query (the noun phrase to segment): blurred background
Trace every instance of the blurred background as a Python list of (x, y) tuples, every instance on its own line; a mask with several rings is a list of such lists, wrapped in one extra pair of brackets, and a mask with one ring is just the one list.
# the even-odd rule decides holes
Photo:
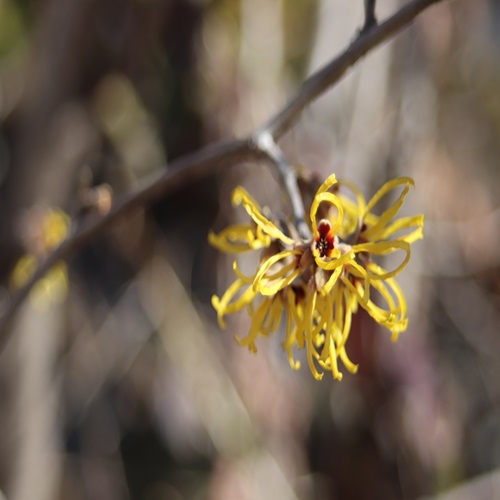
[[(500, 19), (498, 0), (452, 0), (430, 8), (410, 28), (363, 59), (343, 81), (311, 105), (280, 143), (291, 162), (323, 177), (332, 172), (358, 183), (367, 198), (391, 176), (412, 175), (417, 184), (405, 208), (408, 213), (426, 213), (425, 239), (413, 245), (412, 260), (399, 278), (409, 303), (409, 328), (396, 344), (365, 315), (357, 315), (347, 349), (361, 371), (337, 383), (327, 376), (317, 383), (306, 368), (291, 371), (279, 335), (259, 341), (257, 357), (235, 343), (233, 334), (244, 335), (250, 325), (245, 314), (236, 314), (221, 332), (209, 301), (212, 294), (221, 294), (232, 280), (231, 260), (208, 246), (207, 234), (245, 216), (230, 207), (230, 191), (240, 183), (276, 213), (287, 213), (286, 199), (269, 165), (241, 164), (186, 188), (120, 222), (79, 251), (60, 276), (60, 286), (42, 303), (32, 296), (17, 314), (11, 338), (0, 354), (0, 490), (9, 499), (144, 499), (333, 499), (500, 498)], [(0, 314), (7, 309), (13, 269), (25, 253), (41, 259), (48, 249), (39, 243), (49, 207), (64, 209), (75, 225), (82, 214), (106, 209), (112, 192), (115, 197), (137, 186), (141, 179), (168, 169), (169, 161), (215, 141), (244, 136), (280, 109), (304, 79), (352, 42), (363, 22), (362, 0), (45, 0), (0, 0)], [(379, 0), (376, 12), (381, 20), (405, 2)]]

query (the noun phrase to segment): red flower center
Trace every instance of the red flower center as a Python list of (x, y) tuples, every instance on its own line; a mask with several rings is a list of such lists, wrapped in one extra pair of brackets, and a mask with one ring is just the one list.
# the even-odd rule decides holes
[(334, 235), (329, 221), (323, 218), (318, 225), (318, 234), (315, 239), (315, 247), (319, 254), (322, 258), (330, 256), (332, 251), (334, 247)]

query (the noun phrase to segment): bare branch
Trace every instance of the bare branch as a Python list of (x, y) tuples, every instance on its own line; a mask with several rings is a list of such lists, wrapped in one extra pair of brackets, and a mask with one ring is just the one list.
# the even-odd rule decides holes
[(298, 231), (300, 236), (306, 240), (311, 239), (311, 233), (309, 227), (305, 221), (305, 211), (297, 182), (297, 178), (293, 168), (286, 158), (280, 147), (276, 143), (272, 135), (266, 132), (261, 132), (255, 136), (254, 141), (260, 151), (264, 152), (277, 168), (281, 181), (287, 192), (290, 200), (295, 226)]
[(267, 122), (262, 129), (267, 131), (277, 140), (288, 130), (298, 118), (303, 110), (307, 106), (334, 84), (339, 81), (348, 69), (371, 50), (380, 45), (412, 22), (418, 14), (431, 5), (443, 0), (414, 0), (404, 6), (395, 14), (387, 20), (365, 33), (361, 33), (348, 48), (324, 67), (307, 79), (300, 88), (295, 98), (291, 100), (285, 108)]
[(254, 147), (251, 141), (245, 140), (236, 140), (205, 148), (197, 152), (172, 161), (167, 171), (162, 175), (146, 181), (143, 186), (123, 195), (115, 201), (109, 213), (105, 215), (92, 214), (83, 219), (82, 223), (72, 229), (70, 236), (42, 263), (26, 285), (15, 294), (6, 313), (0, 320), (0, 351), (8, 335), (6, 329), (15, 312), (27, 296), (33, 286), (56, 262), (70, 258), (75, 252), (97, 235), (101, 233), (119, 219), (127, 215), (135, 209), (149, 206), (155, 201), (183, 186), (209, 175), (226, 166), (250, 159), (257, 159), (266, 157)]
[[(228, 166), (243, 161), (263, 159), (271, 160), (276, 166), (290, 199), (296, 224), (302, 236), (307, 238), (309, 231), (304, 222), (304, 209), (298, 190), (296, 177), (276, 142), (297, 120), (304, 108), (342, 78), (346, 71), (371, 50), (380, 45), (412, 22), (416, 16), (429, 6), (442, 0), (412, 0), (382, 24), (371, 26), (369, 30), (362, 30), (357, 38), (337, 57), (303, 83), (296, 96), (279, 112), (246, 139), (235, 140), (205, 148), (195, 153), (181, 157), (171, 162), (167, 171), (159, 177), (147, 180), (143, 186), (123, 195), (116, 200), (110, 212), (105, 216), (91, 215), (84, 219), (71, 234), (40, 266), (29, 282), (15, 294), (7, 311), (0, 320), (0, 351), (9, 337), (9, 324), (15, 313), (34, 285), (57, 261), (67, 259), (90, 240), (129, 212), (140, 207), (146, 207), (168, 194), (194, 181), (210, 175)], [(367, 2), (374, 5), (366, 7), (368, 16), (373, 13), (375, 2)]]
[(375, 13), (376, 0), (364, 0), (365, 21), (360, 33), (365, 33), (373, 27), (377, 25), (377, 21)]

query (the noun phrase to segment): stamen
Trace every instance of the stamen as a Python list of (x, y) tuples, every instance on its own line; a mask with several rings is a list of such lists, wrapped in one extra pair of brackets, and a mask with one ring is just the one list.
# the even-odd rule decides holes
[(329, 257), (334, 247), (334, 236), (331, 230), (332, 228), (330, 223), (327, 219), (322, 219), (319, 223), (317, 228), (318, 234), (315, 241), (316, 249), (318, 251), (320, 258)]

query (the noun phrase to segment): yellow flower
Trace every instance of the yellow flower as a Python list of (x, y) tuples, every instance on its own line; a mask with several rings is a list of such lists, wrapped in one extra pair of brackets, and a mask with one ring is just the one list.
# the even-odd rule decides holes
[[(367, 204), (355, 186), (348, 184), (356, 197), (357, 203), (353, 204), (347, 198), (339, 196), (346, 212), (359, 218), (358, 227), (346, 238), (352, 240), (352, 250), (357, 256), (357, 262), (349, 264), (349, 275), (343, 274), (340, 278), (342, 283), (355, 295), (358, 302), (377, 322), (391, 331), (393, 340), (407, 327), (406, 302), (403, 293), (394, 278), (406, 265), (411, 257), (410, 244), (423, 236), (424, 215), (419, 215), (394, 219), (404, 202), (410, 188), (414, 183), (412, 179), (404, 177), (392, 180), (383, 185)], [(395, 269), (388, 271), (371, 261), (371, 255), (385, 255), (398, 251), (404, 252), (404, 259)], [(373, 208), (389, 193), (401, 186), (405, 186), (398, 198), (379, 217), (372, 213)], [(386, 303), (387, 309), (379, 308), (370, 298), (370, 286), (377, 291)], [(403, 230), (411, 230), (406, 234), (400, 234)], [(388, 240), (396, 234), (400, 235), (392, 240)]]
[[(406, 265), (410, 257), (410, 244), (422, 236), (423, 216), (406, 217), (394, 220), (413, 182), (410, 178), (395, 179), (385, 184), (368, 203), (353, 184), (344, 183), (353, 193), (356, 201), (330, 191), (338, 186), (335, 176), (331, 174), (318, 190), (310, 208), (311, 241), (304, 241), (288, 236), (273, 222), (264, 216), (260, 207), (242, 187), (236, 188), (233, 194), (233, 205), (243, 205), (252, 220), (252, 224), (232, 226), (217, 234), (209, 233), (209, 241), (223, 252), (236, 253), (257, 249), (262, 251), (259, 266), (253, 276), (246, 276), (241, 273), (235, 260), (233, 267), (237, 278), (221, 297), (213, 296), (212, 301), (222, 328), (226, 327), (224, 317), (246, 308), (251, 318), (250, 332), (246, 338), (236, 340), (256, 353), (256, 340), (259, 335), (268, 335), (279, 329), (282, 317), (286, 317), (286, 335), (283, 347), (287, 352), (292, 368), (298, 369), (301, 364), (294, 359), (293, 348), (306, 349), (309, 368), (316, 379), (321, 379), (323, 374), (317, 368), (333, 372), (334, 379), (343, 379), (337, 363), (339, 358), (349, 371), (355, 373), (358, 367), (347, 357), (346, 344), (350, 330), (352, 317), (361, 305), (380, 325), (390, 330), (394, 339), (407, 328), (406, 303), (403, 293), (394, 278)], [(401, 250), (405, 257), (399, 266), (389, 272), (372, 261), (372, 255), (385, 255)], [(372, 213), (373, 208), (390, 192), (400, 186), (404, 188), (398, 199), (379, 216)], [(373, 291), (383, 299), (385, 307), (378, 306), (371, 298)], [(388, 239), (409, 229), (410, 233)]]
[[(70, 221), (69, 216), (61, 210), (55, 209), (43, 209), (37, 208), (34, 212), (31, 222), (33, 227), (28, 244), (31, 251), (20, 258), (13, 270), (10, 281), (12, 289), (17, 290), (27, 283), (47, 254), (56, 248), (68, 236)], [(33, 303), (40, 309), (45, 309), (52, 303), (60, 303), (65, 299), (68, 287), (68, 273), (66, 263), (58, 262), (34, 285), (30, 295)]]
[[(234, 190), (232, 199), (234, 207), (242, 204), (252, 219), (253, 225), (237, 225), (231, 226), (217, 235), (213, 232), (209, 232), (209, 242), (218, 249), (232, 254), (254, 249), (269, 249), (274, 241), (286, 246), (291, 246), (295, 243), (262, 214), (262, 210), (249, 194), (243, 188), (239, 187)], [(266, 291), (274, 290), (288, 280), (282, 277), (296, 264), (285, 266), (285, 270), (281, 269), (272, 275), (265, 276), (257, 272), (255, 276), (251, 278), (245, 276), (239, 271), (236, 261), (232, 264), (237, 278), (220, 299), (214, 295), (212, 303), (218, 314), (219, 324), (225, 329), (224, 316), (238, 311), (251, 305), (261, 290), (253, 283), (259, 274), (258, 283), (262, 284), (265, 296), (265, 284), (273, 286)], [(269, 309), (270, 299), (262, 301), (264, 305), (256, 310), (254, 324), (258, 323), (258, 319)], [(276, 260), (276, 254), (268, 258), (263, 264), (264, 274)], [(280, 259), (294, 255), (293, 249), (279, 253)], [(292, 273), (293, 279), (287, 278), (290, 283), (299, 273)], [(255, 350), (254, 343), (249, 343), (250, 349)], [(254, 316), (254, 311), (250, 310), (252, 317)], [(258, 324), (260, 330), (263, 324)], [(277, 292), (266, 294), (273, 295)], [(242, 288), (246, 289), (241, 293)]]

